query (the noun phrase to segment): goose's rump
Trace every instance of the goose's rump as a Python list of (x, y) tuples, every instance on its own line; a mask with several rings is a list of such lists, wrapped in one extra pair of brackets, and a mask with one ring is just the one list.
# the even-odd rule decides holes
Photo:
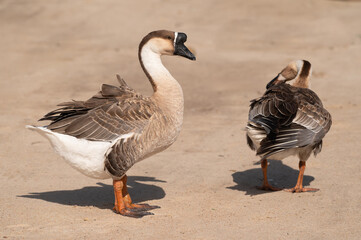
[(79, 139), (72, 136), (67, 135), (54, 132), (44, 127), (26, 126), (28, 128), (37, 132), (49, 140), (54, 149), (58, 154), (64, 158), (67, 163), (85, 175), (90, 177), (95, 178), (103, 179), (112, 177), (104, 170), (104, 163), (108, 149), (114, 144), (113, 142), (97, 141), (90, 141), (83, 139)]
[(249, 121), (247, 127), (247, 141), (250, 147), (257, 150), (257, 154), (264, 158), (277, 154), (281, 157), (295, 154), (299, 151), (290, 151), (293, 149), (311, 147), (316, 155), (321, 149), (322, 143), (322, 139), (331, 127), (331, 116), (323, 107), (321, 102), (315, 93), (308, 89), (302, 89), (293, 87), (287, 84), (281, 84), (268, 89), (263, 97), (252, 101), (249, 116)]

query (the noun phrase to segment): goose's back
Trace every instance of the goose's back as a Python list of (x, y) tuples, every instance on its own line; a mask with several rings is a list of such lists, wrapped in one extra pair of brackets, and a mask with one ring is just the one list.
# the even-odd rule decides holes
[(332, 122), (330, 113), (324, 108), (320, 99), (312, 90), (305, 88), (300, 88), (294, 87), (288, 84), (282, 83), (269, 88), (262, 97), (251, 101), (247, 131), (247, 140), (251, 148), (257, 150), (257, 154), (265, 158), (283, 151), (295, 148), (304, 148), (311, 145), (315, 150), (320, 151), (320, 147), (322, 143), (322, 139), (329, 130)]
[(133, 133), (140, 133), (149, 123), (154, 115), (160, 115), (161, 111), (150, 97), (144, 97), (133, 90), (122, 80), (119, 87), (103, 84), (101, 91), (86, 101), (77, 101), (67, 102), (59, 104), (60, 108), (53, 111), (45, 115), (41, 120), (49, 120), (52, 122), (46, 127), (51, 131), (72, 136), (78, 138), (94, 141), (112, 141), (123, 135)]

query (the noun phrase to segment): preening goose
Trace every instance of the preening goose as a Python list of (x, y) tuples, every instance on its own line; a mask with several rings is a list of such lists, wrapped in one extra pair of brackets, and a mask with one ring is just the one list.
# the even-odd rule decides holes
[[(302, 182), (307, 160), (313, 151), (315, 156), (321, 151), (323, 138), (329, 130), (332, 122), (330, 113), (324, 108), (320, 99), (312, 90), (308, 89), (309, 85), (309, 79), (311, 75), (311, 65), (308, 61), (302, 60), (293, 61), (277, 75), (273, 80), (268, 83), (266, 91), (262, 97), (252, 100), (251, 102), (247, 127), (247, 142), (251, 149), (256, 150), (257, 155), (261, 157), (261, 164), (264, 176), (263, 185), (260, 189), (267, 190), (281, 190), (268, 184), (267, 175), (267, 158), (281, 160), (292, 155), (297, 155), (299, 159), (299, 174), (296, 186), (286, 191), (295, 192), (317, 191), (319, 189), (311, 188), (304, 188)], [(294, 79), (293, 85), (285, 83)]]
[(181, 129), (183, 118), (183, 112), (184, 102), (182, 88), (163, 65), (161, 59), (161, 55), (178, 55), (195, 61), (195, 57), (184, 44), (188, 38), (185, 33), (161, 30), (152, 32), (145, 36), (140, 44), (138, 54), (140, 63), (155, 92), (149, 97), (142, 96), (131, 88), (118, 76), (120, 87), (103, 84), (100, 92), (85, 101), (75, 101), (59, 104), (60, 108), (46, 114), (41, 120), (51, 120), (50, 124), (44, 127), (26, 126), (36, 131), (48, 139), (55, 150), (73, 167), (87, 176), (101, 179), (112, 178), (115, 197), (115, 203), (114, 210), (121, 215), (133, 217), (140, 217), (151, 214), (148, 210), (156, 208), (147, 204), (133, 204), (127, 190), (127, 179), (126, 172), (136, 163), (154, 154), (164, 150), (174, 143)]

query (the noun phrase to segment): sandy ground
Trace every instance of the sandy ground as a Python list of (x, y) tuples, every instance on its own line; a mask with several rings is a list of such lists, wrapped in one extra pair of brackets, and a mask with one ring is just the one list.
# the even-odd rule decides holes
[[(361, 239), (361, 174), (360, 155), (361, 81), (361, 1), (288, 1), (284, 0), (230, 1), (166, 1), (162, 0), (142, 1), (10, 1), (0, 1), (0, 149), (0, 238), (17, 239)], [(137, 219), (126, 218), (112, 212), (113, 198), (111, 180), (100, 181), (86, 177), (69, 167), (51, 148), (49, 143), (39, 135), (24, 129), (25, 124), (38, 124), (37, 119), (54, 108), (57, 103), (73, 99), (84, 100), (98, 91), (102, 83), (116, 84), (115, 74), (119, 73), (132, 87), (147, 95), (151, 94), (151, 88), (138, 63), (137, 50), (141, 37), (156, 28), (187, 32), (189, 45), (196, 53), (198, 61), (194, 62), (181, 58), (163, 57), (164, 63), (172, 74), (182, 85), (185, 97), (185, 116), (183, 129), (178, 140), (171, 148), (136, 165), (128, 172), (130, 192), (135, 201), (158, 205), (162, 208), (151, 211), (156, 215)], [(320, 192), (297, 194), (259, 191), (254, 187), (261, 184), (262, 174), (255, 155), (246, 145), (244, 128), (247, 118), (249, 100), (263, 93), (266, 85), (288, 62), (297, 59), (308, 59), (313, 65), (312, 89), (317, 92), (332, 115), (334, 124), (324, 141), (323, 151), (317, 158), (311, 157), (306, 168), (305, 185), (320, 188)], [(282, 162), (271, 161), (269, 176), (273, 185), (290, 188), (295, 184), (298, 172), (298, 160), (290, 157)]]

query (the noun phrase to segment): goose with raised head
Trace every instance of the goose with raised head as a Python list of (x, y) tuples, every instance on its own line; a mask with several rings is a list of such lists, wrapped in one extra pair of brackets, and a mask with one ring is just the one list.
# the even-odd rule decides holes
[[(314, 188), (303, 188), (303, 176), (306, 166), (306, 162), (313, 151), (315, 156), (322, 150), (322, 140), (331, 127), (332, 122), (330, 113), (324, 108), (322, 103), (316, 93), (309, 89), (309, 80), (312, 72), (311, 65), (307, 60), (297, 60), (289, 64), (271, 81), (267, 85), (267, 89), (262, 97), (252, 100), (251, 102), (247, 127), (247, 142), (250, 148), (256, 151), (257, 155), (261, 157), (261, 164), (264, 178), (263, 185), (259, 188), (265, 190), (282, 190), (269, 184), (267, 178), (267, 159), (281, 160), (289, 156), (294, 155), (298, 156), (299, 160), (299, 174), (297, 182), (294, 188), (284, 190), (294, 192), (318, 191)], [(292, 85), (288, 84), (289, 81), (293, 81)]]
[(41, 120), (51, 120), (50, 124), (42, 127), (28, 126), (27, 127), (38, 132), (49, 140), (55, 151), (63, 157), (68, 164), (89, 177), (103, 179), (112, 178), (115, 197), (115, 203), (114, 210), (121, 215), (132, 217), (140, 217), (153, 214), (147, 211), (158, 207), (145, 204), (133, 204), (127, 189), (127, 179), (126, 172), (136, 163), (152, 155), (164, 150), (174, 143), (180, 132), (183, 120), (183, 114), (184, 102), (182, 88), (161, 62), (161, 55), (178, 55), (192, 60), (196, 58), (184, 44), (188, 38), (185, 33), (160, 30), (149, 33), (144, 37), (139, 46), (138, 56), (141, 66), (150, 82), (154, 92), (150, 97), (143, 96), (128, 86), (125, 81), (118, 76), (120, 87), (103, 84), (100, 92), (85, 101), (75, 101), (59, 104), (60, 108), (46, 114)]

